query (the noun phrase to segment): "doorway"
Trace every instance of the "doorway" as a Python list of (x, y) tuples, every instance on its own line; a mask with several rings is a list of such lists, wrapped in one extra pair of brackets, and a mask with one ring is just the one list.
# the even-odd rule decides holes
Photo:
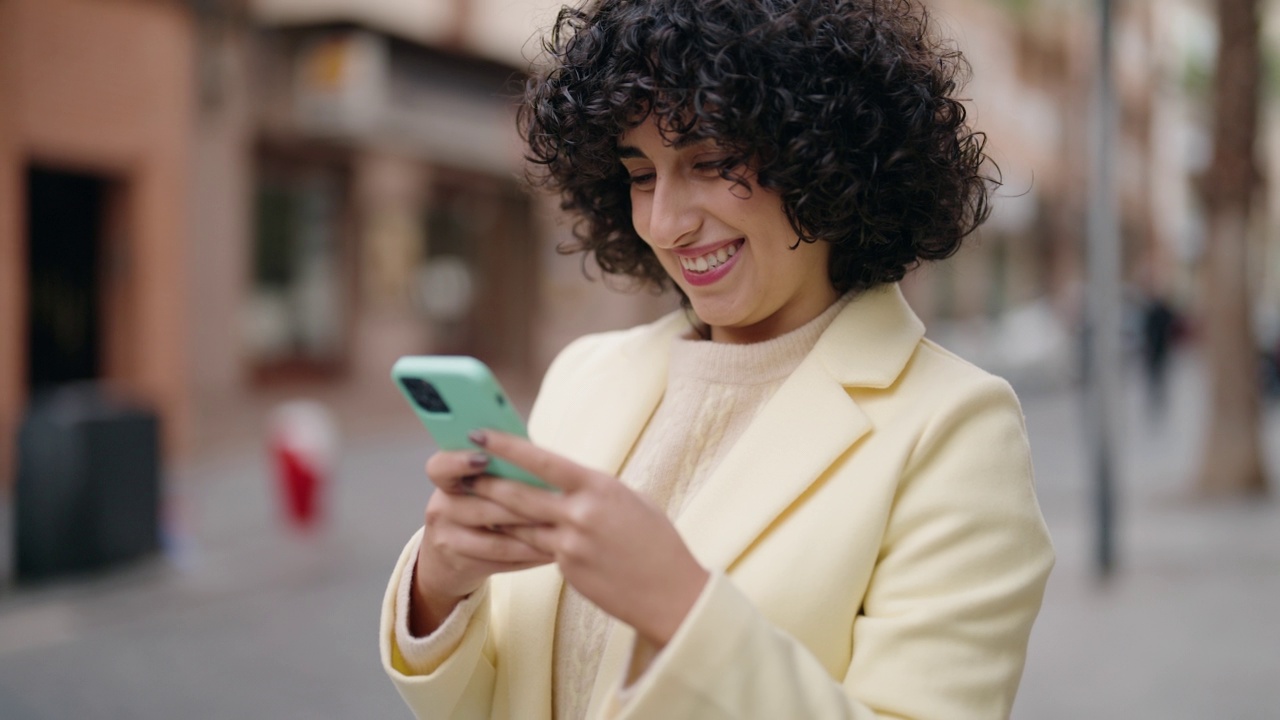
[(108, 181), (103, 177), (35, 166), (27, 171), (28, 265), (28, 330), (27, 387), (37, 393), (63, 383), (98, 378), (102, 375), (102, 274), (100, 270)]

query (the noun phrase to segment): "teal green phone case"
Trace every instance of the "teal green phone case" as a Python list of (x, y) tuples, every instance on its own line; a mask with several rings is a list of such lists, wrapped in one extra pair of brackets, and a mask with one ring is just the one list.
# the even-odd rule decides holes
[[(403, 356), (394, 364), (391, 373), (392, 378), (439, 447), (444, 450), (478, 450), (467, 435), (475, 429), (491, 429), (527, 438), (524, 424), (488, 367), (476, 358), (464, 356)], [(485, 472), (489, 474), (517, 480), (542, 488), (550, 487), (526, 471), (500, 459), (492, 458)]]

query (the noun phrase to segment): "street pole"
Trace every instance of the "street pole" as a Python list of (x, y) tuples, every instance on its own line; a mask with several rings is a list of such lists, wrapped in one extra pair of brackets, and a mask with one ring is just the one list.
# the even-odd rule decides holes
[(1112, 0), (1099, 0), (1098, 60), (1092, 125), (1093, 153), (1088, 209), (1086, 323), (1083, 338), (1085, 346), (1085, 413), (1088, 460), (1094, 476), (1097, 572), (1101, 578), (1108, 578), (1115, 567), (1115, 501), (1117, 473), (1117, 450), (1121, 425), (1119, 419), (1122, 363), (1121, 340), (1121, 242), (1117, 220), (1117, 202), (1114, 179), (1118, 117), (1113, 74), (1113, 55)]

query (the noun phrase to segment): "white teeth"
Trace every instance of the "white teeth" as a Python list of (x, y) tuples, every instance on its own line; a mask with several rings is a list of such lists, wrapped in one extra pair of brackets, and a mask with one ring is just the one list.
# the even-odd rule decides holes
[(689, 258), (683, 257), (679, 258), (680, 263), (683, 268), (692, 272), (704, 273), (726, 263), (728, 259), (734, 256), (737, 251), (737, 245), (729, 245), (697, 258)]

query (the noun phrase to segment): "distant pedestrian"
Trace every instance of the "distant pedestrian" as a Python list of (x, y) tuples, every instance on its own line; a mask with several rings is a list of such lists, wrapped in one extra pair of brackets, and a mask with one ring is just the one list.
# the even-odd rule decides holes
[(1143, 362), (1147, 388), (1148, 409), (1154, 416), (1162, 413), (1166, 407), (1167, 399), (1168, 370), (1175, 329), (1176, 317), (1173, 309), (1166, 299), (1158, 295), (1153, 295), (1146, 301), (1143, 311), (1142, 336)]
[[(380, 632), (383, 667), (420, 718), (903, 718), (987, 719), (1008, 717), (1054, 554), (1034, 495), (1029, 451), (1019, 404), (1008, 384), (931, 343), (896, 283), (919, 262), (949, 257), (987, 216), (992, 169), (956, 95), (968, 69), (959, 51), (933, 35), (917, 0), (591, 0), (583, 10), (563, 9), (548, 43), (550, 62), (529, 84), (520, 124), (536, 174), (578, 218), (577, 244), (603, 271), (679, 292), (685, 308), (647, 326), (582, 338), (564, 350), (548, 371), (529, 422), (533, 443), (492, 431), (474, 434), (475, 452), (438, 452), (426, 464), (433, 484), (422, 530), (406, 546), (386, 591)], [(492, 455), (511, 461), (559, 489), (557, 493), (477, 473)]]

